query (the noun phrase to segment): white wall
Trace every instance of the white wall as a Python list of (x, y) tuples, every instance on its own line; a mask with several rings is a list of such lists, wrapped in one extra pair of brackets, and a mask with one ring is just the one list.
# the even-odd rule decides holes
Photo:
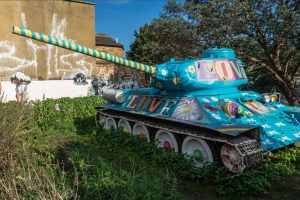
[[(86, 81), (90, 84), (84, 85), (75, 85), (72, 80), (48, 80), (46, 81), (33, 81), (27, 86), (28, 96), (29, 100), (42, 100), (47, 98), (51, 98), (56, 99), (63, 97), (70, 97), (70, 98), (83, 96), (87, 96), (88, 94), (89, 89), (91, 86), (91, 79)], [(4, 93), (5, 101), (17, 100), (15, 96), (16, 94), (15, 90), (16, 86), (10, 82), (6, 81), (2, 83), (2, 92)]]

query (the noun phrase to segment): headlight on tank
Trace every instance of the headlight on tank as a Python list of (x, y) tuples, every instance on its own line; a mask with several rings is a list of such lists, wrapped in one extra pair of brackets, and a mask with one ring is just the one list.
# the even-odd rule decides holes
[(123, 103), (126, 99), (126, 94), (122, 91), (118, 91), (115, 96), (115, 98), (118, 103)]
[(271, 100), (271, 98), (269, 94), (265, 93), (261, 95), (262, 101), (264, 103), (269, 103)]
[(271, 102), (274, 102), (278, 100), (278, 98), (277, 94), (272, 94), (271, 97)]
[(108, 101), (110, 102), (119, 103), (123, 103), (126, 99), (126, 95), (122, 90), (118, 90), (110, 89), (104, 92), (103, 93), (103, 98)]
[(263, 93), (261, 96), (263, 104), (264, 103), (268, 103), (273, 102), (280, 101), (280, 93)]

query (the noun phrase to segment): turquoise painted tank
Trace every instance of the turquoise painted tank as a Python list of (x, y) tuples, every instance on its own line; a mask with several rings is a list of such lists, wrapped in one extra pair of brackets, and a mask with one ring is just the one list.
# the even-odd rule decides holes
[(165, 63), (149, 66), (85, 47), (71, 42), (65, 41), (16, 26), (12, 30), (16, 34), (34, 39), (122, 65), (151, 74), (151, 87), (119, 90), (108, 90), (102, 95), (108, 102), (98, 107), (96, 111), (96, 124), (107, 129), (121, 129), (148, 141), (154, 141), (157, 146), (166, 150), (173, 150), (187, 155), (200, 167), (215, 160), (221, 162), (232, 172), (236, 173), (260, 164), (263, 159), (263, 154), (296, 143), (300, 142), (300, 108), (288, 106), (280, 102), (280, 93), (267, 93), (261, 94), (251, 91), (242, 91), (237, 88), (241, 85), (247, 84), (248, 80), (243, 68), (243, 62), (236, 57), (233, 49), (213, 49), (205, 51), (200, 58), (183, 60), (178, 61), (173, 59)]

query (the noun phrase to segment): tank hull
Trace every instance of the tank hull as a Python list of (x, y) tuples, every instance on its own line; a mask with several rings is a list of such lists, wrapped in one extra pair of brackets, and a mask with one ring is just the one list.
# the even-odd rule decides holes
[[(234, 88), (221, 90), (205, 90), (189, 93), (183, 93), (164, 92), (151, 88), (140, 88), (136, 89), (124, 89), (121, 96), (119, 92), (114, 93), (119, 95), (112, 98), (113, 94), (110, 94), (107, 103), (97, 108), (96, 121), (97, 125), (109, 129), (123, 128), (135, 135), (139, 135), (141, 131), (148, 141), (154, 140), (158, 146), (168, 150), (172, 147), (176, 152), (187, 153), (196, 161), (197, 149), (208, 149), (201, 154), (212, 157), (206, 161), (221, 161), (231, 171), (236, 173), (260, 164), (263, 159), (263, 153), (278, 149), (298, 141), (300, 130), (295, 117), (289, 115), (288, 112), (295, 114), (296, 111), (278, 102), (274, 102), (267, 104), (261, 103), (261, 95), (251, 91), (240, 91)], [(141, 129), (135, 129), (138, 125)], [(234, 113), (232, 110), (241, 112)], [(121, 124), (125, 122), (126, 126)], [(173, 145), (164, 145), (169, 143)], [(201, 146), (202, 143), (206, 144)]]
[[(103, 108), (119, 110), (151, 116), (160, 119), (167, 119), (181, 121), (187, 124), (191, 124), (218, 131), (225, 135), (238, 136), (243, 133), (254, 127), (260, 128), (260, 145), (265, 152), (275, 150), (294, 143), (300, 140), (300, 127), (296, 117), (298, 116), (299, 110), (297, 107), (290, 107), (278, 102), (274, 102), (266, 104), (261, 103), (261, 95), (251, 91), (227, 90), (221, 91), (217, 94), (210, 90), (190, 93), (186, 93), (174, 95), (174, 94), (163, 93), (158, 90), (149, 88), (139, 89), (124, 90), (124, 94), (127, 99), (122, 103), (117, 104), (109, 102), (103, 106)], [(239, 105), (245, 114), (239, 117), (231, 115), (226, 108), (227, 104)], [(292, 113), (294, 117), (288, 114)]]

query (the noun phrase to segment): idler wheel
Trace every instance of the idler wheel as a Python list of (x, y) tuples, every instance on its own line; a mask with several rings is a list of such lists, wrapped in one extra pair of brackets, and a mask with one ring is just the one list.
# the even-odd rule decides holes
[(225, 167), (229, 169), (229, 171), (234, 172), (232, 173), (237, 173), (241, 172), (246, 168), (244, 164), (241, 156), (237, 150), (237, 149), (232, 146), (228, 144), (224, 144), (221, 149), (221, 159)]
[(118, 123), (118, 128), (127, 133), (130, 133), (131, 135), (132, 132), (130, 123), (126, 120), (124, 119), (120, 119)]
[(185, 138), (182, 144), (182, 153), (185, 154), (193, 159), (194, 162), (197, 167), (202, 167), (205, 165), (204, 164), (213, 162), (214, 158), (212, 151), (209, 144), (204, 140), (200, 138), (197, 138), (189, 136)]
[(133, 127), (132, 134), (137, 136), (141, 139), (146, 139), (149, 143), (150, 141), (150, 135), (148, 129), (145, 125), (137, 123), (135, 123)]
[(155, 136), (156, 145), (158, 148), (162, 148), (167, 151), (172, 149), (176, 152), (178, 152), (178, 144), (175, 137), (171, 132), (159, 129)]
[(96, 127), (98, 128), (104, 126), (106, 119), (106, 117), (98, 112), (97, 112), (95, 117)]

